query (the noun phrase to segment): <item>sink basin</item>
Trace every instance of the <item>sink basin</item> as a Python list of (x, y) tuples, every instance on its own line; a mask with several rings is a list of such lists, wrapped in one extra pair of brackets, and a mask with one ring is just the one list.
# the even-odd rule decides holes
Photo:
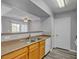
[(38, 38), (38, 40), (41, 40), (41, 38)]
[(33, 37), (29, 39), (19, 40), (22, 42), (30, 43), (35, 42), (41, 39), (42, 38), (35, 37)]
[(37, 40), (31, 40), (31, 42), (35, 42)]
[(36, 37), (32, 37), (31, 40), (31, 42), (34, 42), (40, 40), (40, 38)]

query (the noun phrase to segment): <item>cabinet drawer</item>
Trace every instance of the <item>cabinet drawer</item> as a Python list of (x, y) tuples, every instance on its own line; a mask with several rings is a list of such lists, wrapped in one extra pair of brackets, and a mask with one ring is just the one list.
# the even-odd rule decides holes
[(29, 53), (28, 52), (28, 48), (26, 47), (21, 49), (20, 49), (10, 53), (3, 56), (2, 55), (2, 59), (12, 59), (17, 56), (25, 52)]
[(29, 49), (37, 48), (39, 45), (39, 43), (36, 43), (31, 45), (30, 44)]
[(39, 43), (36, 43), (29, 46), (29, 52), (31, 52), (35, 50), (39, 49)]
[(29, 55), (25, 53), (22, 53), (22, 54), (12, 59), (28, 59), (28, 57)]
[(39, 50), (39, 47), (31, 49), (29, 49), (29, 51), (30, 53), (36, 50)]

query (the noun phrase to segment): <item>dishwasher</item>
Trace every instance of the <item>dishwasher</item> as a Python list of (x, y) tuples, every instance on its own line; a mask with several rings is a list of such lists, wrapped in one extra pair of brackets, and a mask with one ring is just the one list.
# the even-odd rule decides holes
[(45, 55), (50, 51), (51, 47), (51, 39), (49, 38), (45, 40)]

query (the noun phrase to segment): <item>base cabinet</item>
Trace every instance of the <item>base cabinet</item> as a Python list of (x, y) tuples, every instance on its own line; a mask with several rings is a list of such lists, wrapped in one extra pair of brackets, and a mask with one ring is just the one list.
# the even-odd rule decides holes
[(28, 54), (27, 56), (28, 52), (28, 47), (23, 47), (25, 48), (22, 48), (18, 50), (12, 52), (5, 55), (1, 56), (1, 59), (26, 59), (27, 58), (28, 59)]
[(1, 59), (42, 59), (45, 54), (45, 41), (41, 41), (36, 43), (30, 45), (30, 46), (23, 48), (20, 49), (13, 52), (7, 54), (3, 56), (1, 56)]

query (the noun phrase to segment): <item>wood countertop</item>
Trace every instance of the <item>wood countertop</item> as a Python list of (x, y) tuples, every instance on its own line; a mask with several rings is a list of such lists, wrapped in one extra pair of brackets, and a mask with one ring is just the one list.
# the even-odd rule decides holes
[(19, 49), (30, 45), (41, 41), (46, 39), (51, 36), (48, 35), (40, 35), (35, 37), (39, 37), (41, 39), (34, 42), (27, 42), (26, 39), (22, 40), (24, 39), (20, 40), (16, 40), (12, 41), (4, 42), (1, 43), (1, 55), (4, 55), (14, 51)]

